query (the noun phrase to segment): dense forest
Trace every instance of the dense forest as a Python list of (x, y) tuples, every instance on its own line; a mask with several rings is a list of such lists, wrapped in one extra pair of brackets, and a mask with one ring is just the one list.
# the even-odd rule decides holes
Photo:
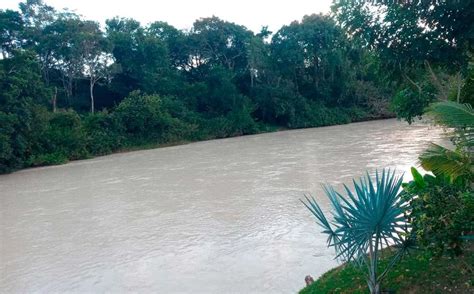
[(19, 4), (19, 10), (0, 10), (0, 173), (25, 167), (52, 164), (149, 145), (158, 145), (250, 134), (285, 128), (303, 128), (398, 116), (410, 122), (421, 115), (429, 103), (438, 100), (452, 100), (471, 104), (474, 90), (473, 48), (474, 42), (474, 1), (427, 1), (391, 3), (335, 0), (330, 15), (312, 14), (272, 32), (265, 26), (257, 34), (243, 26), (214, 17), (198, 19), (190, 30), (184, 31), (160, 21), (144, 25), (133, 19), (117, 17), (106, 21), (104, 26), (67, 10), (56, 10), (40, 0), (27, 0)]

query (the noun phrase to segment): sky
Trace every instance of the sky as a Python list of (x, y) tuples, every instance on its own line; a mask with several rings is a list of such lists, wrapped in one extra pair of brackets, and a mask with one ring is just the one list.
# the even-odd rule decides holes
[[(303, 16), (315, 13), (326, 13), (330, 11), (331, 0), (235, 0), (229, 1), (223, 0), (109, 0), (44, 0), (47, 4), (57, 9), (68, 8), (83, 16), (87, 19), (99, 21), (103, 24), (106, 19), (117, 16), (134, 18), (144, 24), (155, 21), (165, 21), (180, 29), (189, 29), (195, 20), (202, 17), (208, 17), (214, 15), (222, 19), (243, 25), (255, 32), (259, 32), (262, 26), (268, 25), (270, 30), (275, 32), (282, 26), (290, 23), (294, 20), (301, 20)], [(19, 0), (1, 0), (0, 9), (17, 9)]]

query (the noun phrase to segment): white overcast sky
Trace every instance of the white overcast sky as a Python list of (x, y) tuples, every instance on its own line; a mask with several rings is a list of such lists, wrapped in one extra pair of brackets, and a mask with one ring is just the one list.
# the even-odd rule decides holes
[[(305, 15), (322, 12), (327, 14), (330, 10), (331, 0), (235, 0), (229, 1), (223, 0), (109, 0), (44, 0), (47, 4), (59, 9), (68, 8), (83, 16), (87, 19), (95, 20), (103, 23), (105, 19), (117, 16), (134, 18), (144, 24), (158, 20), (165, 21), (180, 29), (189, 29), (194, 21), (199, 18), (215, 15), (222, 19), (244, 25), (257, 33), (263, 25), (268, 25), (270, 30), (275, 32), (283, 25), (288, 24), (294, 20), (299, 20)], [(19, 0), (0, 0), (0, 9), (17, 9)]]

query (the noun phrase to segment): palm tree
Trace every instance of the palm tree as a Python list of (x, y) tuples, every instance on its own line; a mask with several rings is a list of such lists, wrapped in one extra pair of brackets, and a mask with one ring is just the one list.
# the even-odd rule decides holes
[(445, 101), (432, 104), (428, 110), (427, 114), (433, 118), (436, 124), (444, 126), (453, 130), (451, 137), (456, 149), (452, 150), (433, 143), (419, 158), (422, 167), (427, 171), (431, 171), (436, 175), (440, 175), (447, 176), (453, 182), (459, 179), (468, 184), (472, 183), (474, 171), (472, 166), (474, 139), (474, 112), (472, 108), (469, 104), (462, 104), (450, 101)]
[[(333, 221), (329, 221), (314, 198), (307, 198), (303, 203), (312, 213), (316, 218), (319, 225), (323, 227), (323, 233), (328, 234), (328, 246), (333, 246), (336, 251), (336, 258), (341, 258), (346, 261), (354, 261), (361, 265), (365, 265), (368, 285), (371, 293), (380, 293), (380, 284), (388, 272), (401, 257), (409, 243), (408, 234), (408, 226), (406, 216), (407, 203), (402, 200), (399, 193), (403, 177), (395, 177), (395, 171), (383, 170), (381, 174), (376, 172), (375, 181), (368, 175), (358, 181), (353, 180), (354, 188), (354, 193), (345, 184), (344, 187), (346, 192), (345, 196), (337, 192), (330, 186), (324, 186), (325, 192), (331, 203), (333, 210)], [(385, 269), (379, 275), (378, 268), (378, 261), (381, 248), (391, 246), (398, 249)]]

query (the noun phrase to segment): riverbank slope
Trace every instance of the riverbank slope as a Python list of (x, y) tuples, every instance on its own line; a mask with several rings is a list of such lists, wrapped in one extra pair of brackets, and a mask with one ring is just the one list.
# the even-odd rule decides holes
[[(433, 257), (422, 251), (413, 251), (403, 258), (387, 276), (382, 285), (382, 289), (393, 291), (396, 293), (474, 293), (474, 244), (471, 242), (462, 256), (456, 257), (451, 257), (445, 256), (438, 258)], [(362, 270), (353, 265), (349, 264), (345, 264), (325, 273), (311, 285), (301, 290), (299, 294), (336, 293), (368, 293), (368, 288)], [(382, 268), (386, 265), (390, 252), (385, 249), (384, 256), (382, 263)]]

